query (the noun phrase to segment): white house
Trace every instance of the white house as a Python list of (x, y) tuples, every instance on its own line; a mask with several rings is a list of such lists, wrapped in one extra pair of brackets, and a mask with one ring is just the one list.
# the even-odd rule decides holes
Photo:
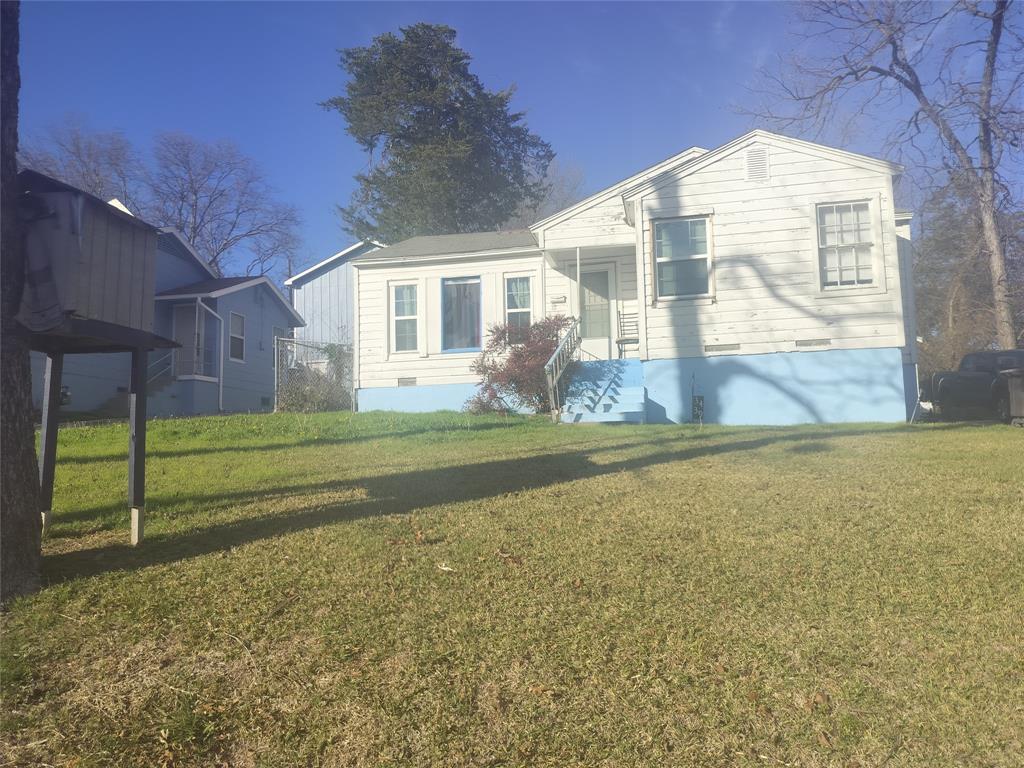
[(492, 325), (560, 314), (579, 319), (581, 371), (590, 382), (586, 396), (569, 401), (561, 418), (568, 421), (709, 422), (751, 424), (904, 420), (917, 397), (909, 253), (909, 214), (895, 211), (892, 185), (902, 168), (892, 163), (762, 131), (754, 131), (716, 149), (690, 148), (522, 231), (419, 237), (353, 257), (354, 374), (358, 408), (415, 411), (462, 408), (477, 384), (470, 367)]

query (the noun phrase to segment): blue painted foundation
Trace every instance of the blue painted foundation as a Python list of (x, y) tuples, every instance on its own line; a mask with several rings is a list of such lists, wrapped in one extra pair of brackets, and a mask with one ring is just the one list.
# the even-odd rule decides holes
[(384, 387), (364, 388), (357, 390), (357, 409), (361, 411), (384, 410), (407, 412), (430, 412), (444, 410), (462, 411), (467, 402), (477, 392), (477, 385), (473, 383), (422, 385), (410, 387)]
[(906, 392), (905, 371), (900, 348), (881, 349), (833, 350), (644, 361), (643, 367), (647, 398), (647, 421), (651, 423), (686, 423), (692, 421), (692, 396), (703, 396), (703, 422), (737, 425), (788, 425), (804, 423), (881, 422), (906, 421), (909, 398)]

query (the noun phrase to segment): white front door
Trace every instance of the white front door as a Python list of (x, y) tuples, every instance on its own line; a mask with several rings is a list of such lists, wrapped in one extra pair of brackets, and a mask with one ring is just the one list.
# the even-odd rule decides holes
[(607, 268), (586, 271), (582, 269), (579, 294), (582, 346), (582, 359), (612, 359), (614, 316), (613, 271)]
[(174, 305), (173, 314), (173, 339), (180, 344), (180, 348), (174, 350), (174, 372), (176, 376), (193, 375), (197, 373), (197, 364), (202, 358), (199, 351), (202, 347), (203, 323), (196, 324), (197, 317), (195, 304)]

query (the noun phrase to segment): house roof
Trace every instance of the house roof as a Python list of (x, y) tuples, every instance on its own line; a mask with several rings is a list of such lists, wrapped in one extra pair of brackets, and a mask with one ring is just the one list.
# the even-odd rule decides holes
[(265, 276), (242, 276), (240, 277), (223, 277), (206, 280), (166, 290), (157, 294), (155, 298), (160, 300), (200, 298), (217, 298), (241, 290), (261, 285), (265, 285), (274, 297), (282, 306), (294, 322), (293, 327), (304, 326), (305, 322), (284, 297), (270, 279)]
[(283, 282), (287, 286), (291, 286), (296, 283), (300, 283), (311, 277), (316, 273), (327, 268), (332, 267), (359, 256), (363, 253), (386, 247), (382, 244), (371, 240), (361, 240), (331, 256), (288, 278)]
[(419, 236), (408, 239), (391, 246), (372, 251), (354, 259), (353, 263), (369, 263), (389, 260), (507, 250), (538, 249), (538, 243), (533, 234), (526, 230), (511, 230), (507, 231), (441, 235)]

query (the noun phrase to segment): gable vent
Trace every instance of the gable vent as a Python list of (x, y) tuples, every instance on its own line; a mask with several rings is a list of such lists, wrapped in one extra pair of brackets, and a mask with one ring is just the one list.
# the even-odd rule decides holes
[(750, 148), (746, 152), (746, 177), (748, 181), (765, 181), (769, 180), (769, 163), (768, 148), (765, 146), (755, 146)]

